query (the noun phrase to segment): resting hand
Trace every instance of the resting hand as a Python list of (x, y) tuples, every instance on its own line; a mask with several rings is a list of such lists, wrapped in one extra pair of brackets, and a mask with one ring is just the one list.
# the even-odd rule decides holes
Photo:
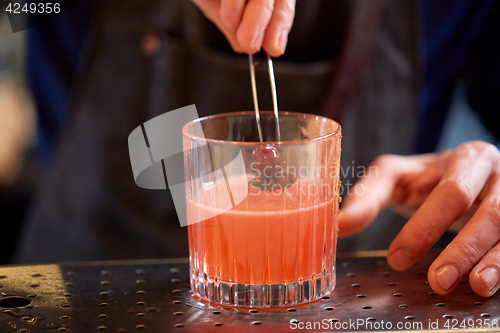
[(278, 57), (284, 53), (288, 38), (288, 34), (292, 25), (295, 13), (295, 0), (192, 0), (202, 11), (221, 31), (225, 35), (232, 47), (236, 52), (253, 54), (259, 51), (263, 47), (267, 53), (274, 57)]
[(464, 143), (454, 149), (438, 154), (419, 155), (406, 157), (391, 155), (384, 155), (375, 160), (370, 171), (358, 184), (362, 185), (365, 191), (359, 195), (354, 194), (348, 197), (340, 213), (340, 236), (347, 236), (366, 228), (383, 208), (390, 205), (398, 210), (414, 214), (391, 244), (388, 251), (388, 262), (395, 270), (404, 270), (412, 265), (429, 250), (450, 226), (476, 204), (477, 210), (453, 240), (436, 259), (430, 267), (428, 273), (428, 281), (433, 290), (441, 294), (445, 294), (451, 291), (465, 275), (469, 273), (469, 281), (473, 290), (479, 295), (487, 297), (493, 295), (500, 286), (500, 152), (495, 146), (479, 141)]

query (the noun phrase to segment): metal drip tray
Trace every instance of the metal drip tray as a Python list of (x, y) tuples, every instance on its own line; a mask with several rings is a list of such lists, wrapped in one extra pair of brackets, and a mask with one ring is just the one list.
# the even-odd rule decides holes
[(500, 321), (500, 295), (489, 298), (483, 298), (473, 293), (467, 281), (462, 281), (450, 295), (443, 296), (433, 293), (426, 280), (427, 268), (438, 253), (430, 253), (406, 272), (397, 272), (390, 269), (383, 257), (344, 257), (337, 260), (337, 286), (332, 296), (311, 304), (285, 309), (259, 310), (234, 310), (206, 306), (196, 307), (197, 302), (190, 297), (187, 259), (171, 260), (149, 260), (6, 267), (0, 268), (0, 281), (2, 296), (0, 300), (0, 332), (153, 332), (289, 332), (293, 329), (307, 328), (309, 332), (346, 331), (363, 331), (426, 330), (434, 332), (453, 328), (457, 331), (499, 331)]

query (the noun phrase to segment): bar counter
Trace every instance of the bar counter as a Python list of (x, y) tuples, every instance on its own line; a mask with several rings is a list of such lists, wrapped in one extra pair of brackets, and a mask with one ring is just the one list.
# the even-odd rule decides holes
[(490, 298), (481, 297), (472, 292), (467, 280), (462, 281), (450, 294), (443, 296), (432, 292), (426, 277), (428, 266), (439, 253), (431, 252), (424, 256), (416, 265), (404, 272), (396, 272), (387, 265), (383, 251), (342, 255), (337, 258), (337, 287), (331, 296), (310, 304), (284, 309), (258, 309), (242, 310), (226, 309), (196, 302), (190, 295), (188, 259), (176, 259), (93, 262), (24, 266), (5, 266), (0, 268), (0, 283), (2, 295), (0, 302), (0, 332), (122, 332), (291, 332), (296, 331), (319, 332), (342, 331), (418, 331), (445, 332), (451, 329), (456, 332), (473, 332), (500, 331), (500, 294)]

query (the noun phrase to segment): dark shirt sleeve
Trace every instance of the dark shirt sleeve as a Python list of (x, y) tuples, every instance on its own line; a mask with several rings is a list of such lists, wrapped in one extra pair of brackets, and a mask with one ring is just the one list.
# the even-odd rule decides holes
[[(423, 0), (422, 4), (423, 30), (423, 82), (421, 104), (421, 115), (419, 123), (417, 149), (420, 154), (433, 151), (439, 139), (446, 116), (450, 106), (452, 95), (458, 81), (464, 77), (464, 73), (469, 69), (470, 73), (469, 85), (469, 100), (472, 107), (484, 115), (491, 116), (492, 110), (491, 106), (498, 105), (500, 94), (497, 87), (496, 92), (491, 89), (483, 89), (489, 84), (496, 80), (498, 88), (498, 68), (500, 61), (497, 50), (496, 56), (487, 54), (489, 46), (498, 50), (498, 0), (438, 0)], [(492, 33), (492, 28), (497, 29), (497, 33)], [(499, 125), (497, 121), (496, 128), (497, 134)], [(484, 103), (479, 103), (479, 98)], [(492, 37), (496, 34), (496, 40)]]
[(469, 64), (466, 70), (464, 79), (468, 101), (471, 107), (479, 113), (486, 128), (490, 130), (495, 136), (497, 140), (500, 140), (500, 1), (496, 1), (495, 6), (483, 32), (477, 41), (471, 55)]

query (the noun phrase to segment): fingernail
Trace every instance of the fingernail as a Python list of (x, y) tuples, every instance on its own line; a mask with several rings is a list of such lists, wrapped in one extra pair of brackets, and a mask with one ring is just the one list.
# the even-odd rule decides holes
[(281, 51), (279, 52), (283, 54), (285, 51), (286, 46), (288, 38), (288, 33), (285, 29), (281, 34), (279, 38), (277, 48)]
[[(341, 208), (339, 212), (339, 214), (350, 216), (354, 216), (357, 218), (361, 218), (360, 216), (364, 211), (362, 206), (360, 206), (358, 202), (354, 201), (353, 202), (349, 202), (349, 204), (344, 204)], [(363, 219), (366, 216), (362, 216)]]
[(411, 252), (404, 248), (400, 248), (394, 252), (390, 258), (393, 268), (402, 270), (406, 268), (413, 260), (413, 256)]
[(441, 287), (443, 290), (447, 291), (453, 286), (458, 279), (459, 278), (459, 274), (458, 270), (455, 266), (451, 265), (445, 265), (434, 272), (435, 276), (438, 283)]
[(260, 50), (262, 46), (263, 41), (265, 32), (265, 29), (262, 29), (259, 33), (254, 40), (254, 41), (252, 44), (252, 46), (258, 50)]
[(499, 278), (500, 277), (498, 271), (494, 268), (490, 267), (482, 270), (478, 273), (481, 277), (483, 281), (489, 289), (489, 291), (493, 290), (493, 288), (497, 285)]

